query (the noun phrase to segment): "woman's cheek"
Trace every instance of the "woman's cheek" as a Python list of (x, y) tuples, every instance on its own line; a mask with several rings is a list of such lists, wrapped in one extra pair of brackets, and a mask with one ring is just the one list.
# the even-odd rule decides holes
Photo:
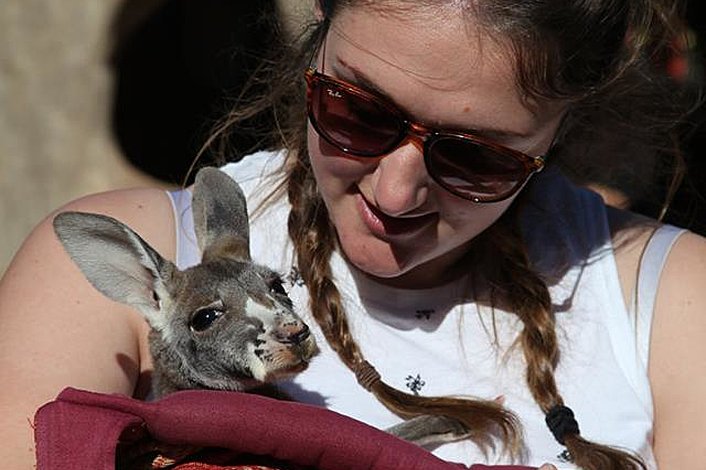
[(515, 196), (507, 200), (494, 203), (478, 204), (463, 200), (447, 193), (439, 198), (441, 217), (442, 223), (454, 231), (469, 234), (473, 237), (486, 229), (499, 219), (502, 215), (510, 206)]
[(308, 148), (312, 166), (317, 182), (320, 187), (345, 185), (348, 186), (355, 183), (367, 174), (373, 171), (377, 160), (375, 159), (363, 159), (354, 157), (347, 155), (327, 142), (319, 136), (313, 128), (309, 124), (308, 133)]

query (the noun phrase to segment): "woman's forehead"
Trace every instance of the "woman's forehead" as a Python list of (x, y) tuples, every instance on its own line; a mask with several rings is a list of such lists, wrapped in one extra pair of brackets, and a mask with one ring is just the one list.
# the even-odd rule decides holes
[[(497, 54), (501, 51), (505, 52), (501, 46), (492, 42), (475, 24), (471, 16), (458, 9), (443, 9), (432, 15), (427, 8), (405, 9), (406, 14), (378, 14), (379, 8), (347, 8), (333, 22), (333, 31), (352, 46), (361, 49), (360, 53), (368, 53), (391, 65), (428, 80), (447, 81), (453, 75), (453, 71), (469, 67), (476, 68), (482, 64), (483, 54)], [(508, 73), (512, 75), (508, 62)]]
[(538, 123), (536, 113), (527, 107), (516, 85), (514, 63), (507, 49), (474, 25), (470, 16), (458, 10), (455, 15), (447, 11), (440, 15), (380, 15), (367, 8), (345, 9), (334, 21), (326, 46), (326, 68), (344, 74), (340, 78), (360, 82), (358, 74), (363, 75), (366, 82), (415, 116), (423, 117), (428, 124), (441, 124), (445, 127), (502, 129), (519, 134), (531, 133)]

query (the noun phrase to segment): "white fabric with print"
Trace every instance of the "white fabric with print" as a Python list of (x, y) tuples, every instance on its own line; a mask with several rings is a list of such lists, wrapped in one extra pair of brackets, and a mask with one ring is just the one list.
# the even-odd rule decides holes
[[(634, 320), (624, 305), (603, 205), (598, 195), (571, 187), (557, 171), (548, 170), (540, 174), (542, 192), (536, 191), (525, 210), (525, 231), (535, 263), (558, 281), (549, 288), (556, 308), (561, 357), (556, 373), (559, 391), (576, 416), (584, 438), (638, 452), (652, 469), (655, 465), (651, 449), (653, 421), (651, 396), (645, 365), (647, 338), (638, 345)], [(505, 406), (515, 412), (523, 423), (526, 452), (520, 463), (536, 466), (549, 461), (560, 468), (574, 468), (560, 457), (564, 449), (552, 436), (525, 383), (523, 359), (519, 348), (506, 353), (522, 326), (515, 315), (497, 309), (479, 308), (468, 298), (468, 279), (429, 290), (410, 290), (385, 288), (354, 272), (337, 253), (331, 262), (335, 278), (344, 298), (353, 335), (368, 361), (375, 366), (387, 383), (402, 390), (423, 395), (463, 395), (492, 399), (503, 395)], [(357, 383), (353, 374), (338, 360), (307, 311), (308, 297), (293, 268), (293, 249), (287, 233), (288, 202), (279, 200), (251, 218), (251, 249), (254, 260), (280, 271), (288, 282), (286, 287), (299, 312), (315, 333), (321, 350), (308, 369), (281, 387), (298, 401), (321, 405), (383, 429), (400, 421)], [(260, 152), (222, 168), (243, 186), (251, 215), (274, 186), (270, 174), (282, 164), (283, 153)], [(177, 219), (178, 265), (183, 268), (199, 261), (191, 223), (188, 192), (171, 193)], [(492, 454), (487, 458), (469, 442), (447, 444), (433, 451), (444, 460), (467, 463), (509, 463), (506, 456)], [(556, 266), (571, 266), (567, 273), (556, 272)]]

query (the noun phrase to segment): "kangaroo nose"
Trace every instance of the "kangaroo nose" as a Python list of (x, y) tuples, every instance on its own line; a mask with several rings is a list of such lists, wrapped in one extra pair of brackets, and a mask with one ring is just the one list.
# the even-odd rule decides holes
[(276, 340), (282, 343), (298, 345), (304, 341), (310, 336), (310, 332), (309, 328), (306, 324), (298, 322), (291, 322), (293, 323), (282, 325), (275, 334)]
[(310, 331), (308, 326), (304, 324), (301, 329), (301, 330), (292, 336), (291, 341), (295, 344), (299, 344), (305, 341), (310, 335)]

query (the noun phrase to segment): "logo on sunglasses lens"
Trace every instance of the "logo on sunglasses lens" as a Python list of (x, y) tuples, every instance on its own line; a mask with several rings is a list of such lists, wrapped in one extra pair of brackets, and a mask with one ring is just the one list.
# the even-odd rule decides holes
[(329, 88), (329, 89), (326, 90), (329, 96), (333, 97), (334, 98), (343, 98), (342, 94), (338, 91), (333, 90)]

